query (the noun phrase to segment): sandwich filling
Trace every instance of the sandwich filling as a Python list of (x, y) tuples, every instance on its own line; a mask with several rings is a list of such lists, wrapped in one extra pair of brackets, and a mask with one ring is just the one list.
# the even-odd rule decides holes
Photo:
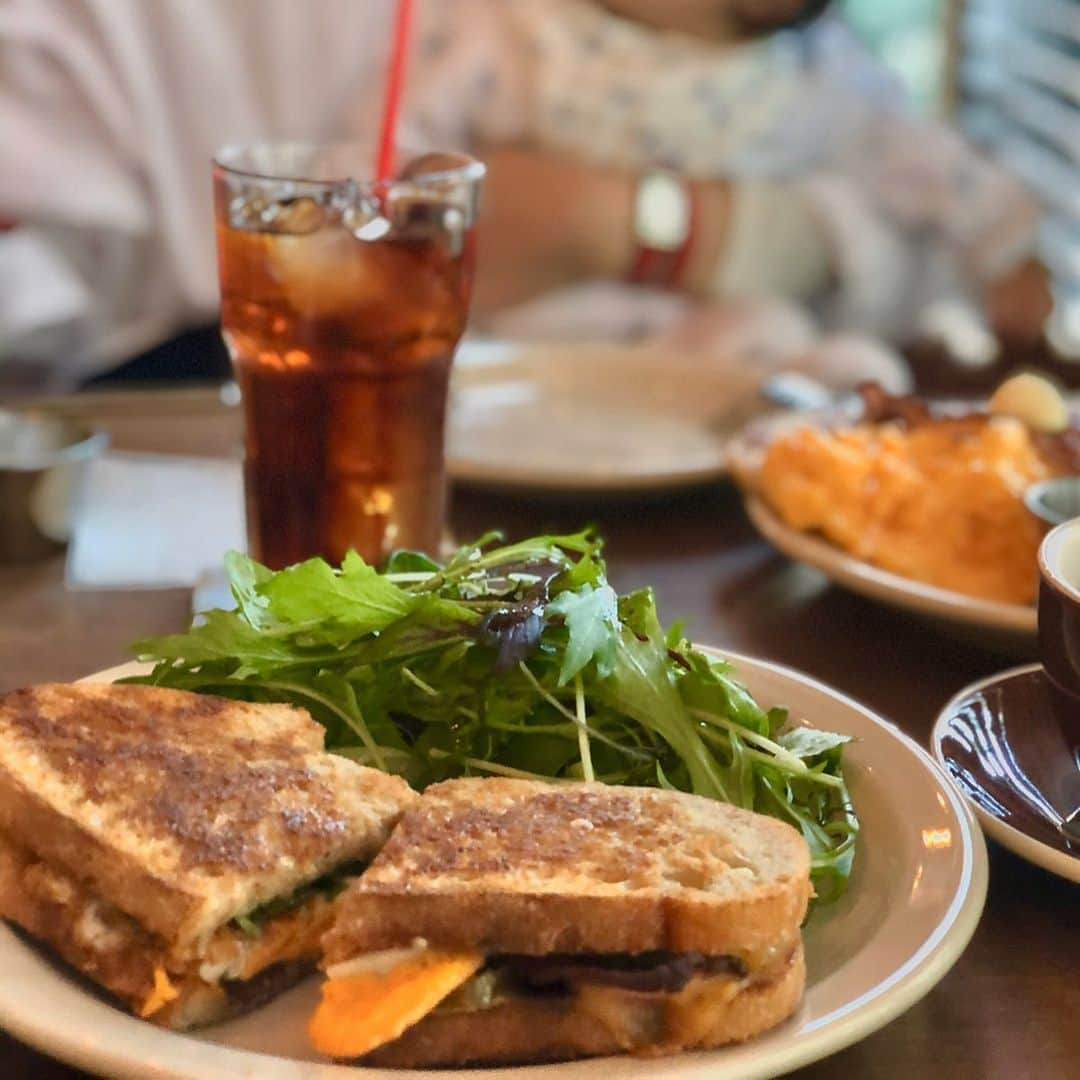
[(753, 957), (762, 964), (753, 968), (747, 958), (661, 951), (617, 954), (485, 954), (475, 951), (434, 950), (421, 938), (409, 946), (367, 954), (328, 968), (322, 1000), (309, 1026), (315, 1048), (335, 1058), (358, 1058), (395, 1039), (428, 1014), (487, 1010), (521, 997), (562, 1000), (607, 1026), (625, 1049), (658, 1041), (664, 1031), (684, 1030), (695, 1015), (707, 1016), (728, 1004), (741, 990), (779, 977), (795, 959), (799, 942)]
[(253, 1008), (316, 967), (321, 939), (331, 922), (332, 900), (347, 879), (345, 870), (323, 877), (218, 928), (202, 946), (179, 951), (56, 866), (40, 861), (0, 834), (0, 903), (4, 915), (51, 944), (60, 955), (130, 1004), (140, 1016), (168, 1026), (195, 1024), (205, 1017), (221, 1015), (223, 1003), (229, 1013)]

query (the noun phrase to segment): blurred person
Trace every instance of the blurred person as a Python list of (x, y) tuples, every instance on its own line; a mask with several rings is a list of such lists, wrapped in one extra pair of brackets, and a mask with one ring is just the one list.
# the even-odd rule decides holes
[[(564, 288), (588, 280), (607, 282), (600, 304), (605, 337), (663, 331), (681, 342), (737, 332), (762, 353), (787, 349), (803, 333), (795, 302), (822, 315), (828, 323), (896, 333), (941, 278), (971, 294), (998, 292), (1014, 324), (1022, 324), (1032, 305), (1011, 303), (1013, 274), (1030, 242), (1031, 206), (1011, 181), (939, 127), (906, 118), (891, 84), (839, 26), (771, 32), (810, 19), (822, 0), (545, 0), (439, 0), (428, 5), (410, 63), (411, 116), (435, 146), (470, 146), (487, 157), (477, 300), (481, 313), (509, 312), (488, 326), (571, 328), (597, 311), (597, 295)], [(228, 362), (215, 326), (218, 307), (209, 177), (209, 155), (226, 141), (285, 136), (319, 139), (369, 135), (379, 120), (390, 0), (0, 0), (0, 125), (8, 154), (0, 178), (0, 340), (0, 382), (72, 383), (109, 371), (125, 376), (224, 373)], [(669, 289), (648, 303), (618, 287), (636, 258), (635, 203), (658, 171), (693, 192), (694, 234)], [(558, 319), (519, 303), (562, 289)], [(751, 298), (735, 310), (700, 308), (685, 298)], [(1025, 264), (1030, 295), (1040, 296), (1041, 277)], [(963, 175), (968, 196), (957, 196), (945, 178)]]
[[(659, 286), (726, 305), (719, 317), (693, 312), (696, 323), (726, 325), (732, 300), (772, 297), (804, 306), (826, 325), (901, 340), (912, 335), (923, 314), (947, 300), (977, 323), (986, 316), (1008, 334), (1037, 338), (1050, 301), (1045, 277), (1033, 259), (1037, 207), (1017, 182), (941, 123), (909, 115), (900, 88), (819, 0), (462, 0), (430, 0), (424, 8), (406, 115), (428, 142), (470, 146), (489, 163), (476, 308), (492, 327), (557, 331), (576, 321), (595, 322), (595, 293), (566, 288), (591, 278)], [(683, 305), (643, 303), (639, 292), (621, 294), (623, 330), (670, 332)], [(618, 296), (606, 292), (605, 333), (616, 332)], [(650, 251), (653, 234), (666, 232), (664, 252)]]
[(228, 367), (215, 323), (218, 309), (210, 172), (210, 155), (225, 142), (279, 136), (319, 139), (361, 135), (378, 122), (379, 100), (356, 102), (373, 69), (381, 69), (388, 39), (388, 0), (6, 0), (0, 0), (0, 120), (5, 158), (0, 179), (0, 306), (0, 383), (44, 386), (76, 382), (138, 357), (121, 371), (134, 375), (220, 374)]

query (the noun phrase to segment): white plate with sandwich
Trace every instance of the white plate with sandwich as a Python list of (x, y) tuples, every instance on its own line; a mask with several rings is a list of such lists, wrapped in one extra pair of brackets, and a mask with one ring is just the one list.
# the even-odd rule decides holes
[[(255, 967), (259, 941), (287, 957), (275, 898), (298, 882), (367, 855), (373, 842), (404, 809), (408, 826), (384, 850), (379, 872), (351, 885), (331, 955), (331, 986), (341, 980), (344, 992), (397, 1003), (380, 1022), (408, 1029), (390, 1048), (384, 1063), (413, 1064), (442, 1057), (440, 1038), (526, 1050), (545, 1024), (582, 1052), (602, 1050), (620, 1029), (649, 1047), (649, 1031), (625, 1032), (654, 1013), (628, 1013), (608, 970), (578, 1006), (553, 1006), (542, 988), (565, 977), (559, 966), (597, 968), (595, 952), (648, 949), (655, 942), (670, 951), (649, 961), (654, 994), (671, 978), (687, 992), (687, 966), (709, 993), (677, 1016), (689, 1027), (709, 1021), (716, 1040), (754, 1033), (795, 1008), (790, 1018), (741, 1044), (675, 1056), (618, 1059), (622, 1077), (766, 1077), (783, 1073), (841, 1049), (884, 1025), (919, 1000), (952, 966), (973, 934), (986, 896), (986, 849), (969, 811), (922, 749), (895, 728), (845, 697), (801, 675), (762, 661), (732, 656), (743, 680), (762, 705), (782, 702), (810, 724), (855, 737), (845, 750), (845, 772), (861, 825), (853, 874), (842, 898), (812, 910), (799, 946), (796, 928), (806, 900), (806, 867), (784, 845), (737, 824), (751, 815), (712, 802), (698, 827), (677, 808), (689, 797), (653, 790), (638, 799), (613, 786), (591, 795), (571, 784), (561, 786), (541, 827), (533, 805), (491, 851), (491, 824), (514, 800), (496, 785), (479, 805), (450, 812), (429, 798), (418, 803), (397, 787), (376, 787), (345, 805), (300, 778), (306, 768), (319, 778), (326, 767), (314, 731), (281, 709), (279, 739), (255, 738), (234, 720), (210, 721), (211, 736), (192, 718), (189, 729), (214, 760), (220, 739), (258, 765), (265, 783), (250, 806), (241, 798), (207, 833), (184, 810), (184, 800), (233, 799), (226, 766), (182, 766), (168, 737), (141, 762), (170, 772), (181, 791), (146, 794), (197, 850), (240, 863), (194, 918), (178, 918), (172, 891), (147, 892), (145, 916), (178, 948), (185, 932), (221, 933), (243, 890), (266, 904), (262, 933), (244, 941), (230, 922), (226, 935), (236, 946), (225, 996)], [(17, 1037), (69, 1063), (104, 1075), (135, 1078), (304, 1078), (398, 1076), (396, 1071), (335, 1065), (311, 1049), (307, 1027), (320, 998), (318, 979), (308, 979), (248, 1014), (182, 1035), (123, 1012), (26, 936), (3, 925), (0, 929), (0, 1024)], [(413, 997), (403, 1005), (385, 980), (420, 964), (455, 982), (469, 1000), (438, 1016)], [(536, 998), (484, 999), (482, 941), (502, 951), (515, 979), (541, 991)], [(132, 763), (121, 753), (110, 781), (106, 756), (69, 727), (70, 750), (87, 776), (118, 785)], [(626, 838), (649, 855), (629, 877), (622, 862), (616, 876), (605, 858), (577, 858), (611, 850), (594, 835)], [(569, 1078), (609, 1077), (610, 1057), (532, 1067), (538, 1075)], [(162, 979), (153, 1009), (217, 1007)], [(469, 892), (454, 879), (463, 858), (490, 859), (490, 880)], [(21, 721), (45, 747), (57, 715), (28, 709)], [(535, 865), (563, 850), (557, 881), (535, 886)], [(521, 967), (519, 952), (536, 951), (533, 933), (546, 934), (541, 969)], [(304, 794), (288, 814), (274, 803), (275, 782)], [(86, 914), (80, 932), (92, 942), (115, 929)], [(41, 885), (57, 903), (70, 903), (70, 892), (44, 872)], [(642, 844), (643, 830), (659, 838), (672, 826), (680, 840), (657, 849)], [(733, 915), (717, 937), (706, 916), (726, 904)], [(454, 956), (431, 957), (427, 938), (454, 943)], [(488, 1080), (509, 1070), (457, 1071), (444, 1075)], [(322, 1017), (324, 1045), (336, 1032), (333, 1009)], [(306, 918), (318, 919), (320, 899), (305, 893)], [(266, 829), (275, 856), (265, 863), (259, 854)], [(129, 666), (97, 676), (103, 683), (133, 671)], [(756, 903), (772, 912), (768, 920), (749, 917)], [(599, 1044), (585, 1047), (583, 1031), (603, 1035)], [(797, 1003), (805, 948), (806, 991)], [(199, 970), (200, 978), (221, 978), (220, 970)], [(135, 795), (117, 797), (130, 811)], [(109, 856), (88, 849), (87, 860)]]

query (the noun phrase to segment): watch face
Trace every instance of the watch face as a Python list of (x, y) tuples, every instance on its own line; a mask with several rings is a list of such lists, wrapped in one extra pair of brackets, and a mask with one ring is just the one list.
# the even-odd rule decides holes
[(677, 251), (683, 247), (688, 237), (690, 212), (689, 198), (682, 181), (667, 173), (656, 172), (645, 175), (639, 182), (635, 204), (635, 231), (638, 242), (642, 247), (664, 251)]

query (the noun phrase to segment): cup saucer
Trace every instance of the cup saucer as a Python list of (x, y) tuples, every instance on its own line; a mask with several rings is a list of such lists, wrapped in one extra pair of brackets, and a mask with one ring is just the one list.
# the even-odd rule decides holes
[(1066, 721), (1052, 707), (1049, 682), (1041, 665), (1035, 664), (1012, 669), (967, 686), (944, 707), (935, 724), (930, 742), (933, 754), (954, 786), (968, 799), (986, 834), (1024, 859), (1072, 881), (1080, 883), (1080, 837), (1065, 822), (1080, 808), (1080, 716)]

